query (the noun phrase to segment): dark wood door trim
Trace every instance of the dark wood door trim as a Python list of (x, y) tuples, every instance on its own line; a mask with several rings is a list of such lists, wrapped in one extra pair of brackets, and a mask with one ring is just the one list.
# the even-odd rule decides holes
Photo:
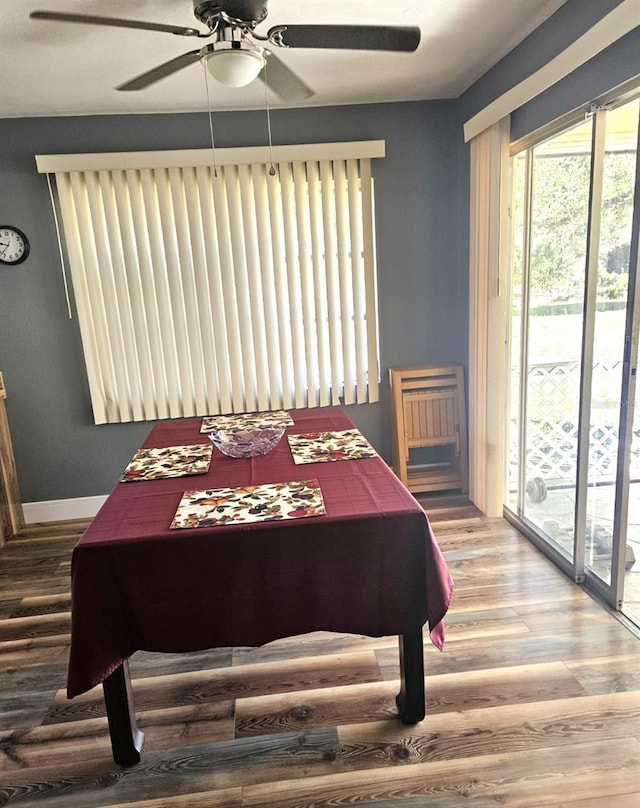
[(24, 524), (24, 520), (14, 455), (5, 402), (6, 394), (2, 373), (0, 371), (0, 547), (8, 539), (15, 535)]

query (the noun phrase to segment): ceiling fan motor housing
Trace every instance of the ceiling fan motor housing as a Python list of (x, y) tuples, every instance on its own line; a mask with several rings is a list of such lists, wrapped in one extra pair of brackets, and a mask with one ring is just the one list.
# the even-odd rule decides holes
[(227, 19), (246, 26), (251, 29), (264, 20), (267, 15), (267, 6), (264, 0), (193, 0), (194, 6), (194, 16), (212, 30), (220, 19)]

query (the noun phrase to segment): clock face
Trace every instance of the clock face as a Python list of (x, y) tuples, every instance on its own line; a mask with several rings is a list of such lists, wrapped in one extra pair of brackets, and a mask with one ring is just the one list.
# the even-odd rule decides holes
[(21, 231), (14, 227), (0, 225), (0, 263), (11, 265), (18, 264), (25, 260), (29, 252), (29, 243), (27, 238)]

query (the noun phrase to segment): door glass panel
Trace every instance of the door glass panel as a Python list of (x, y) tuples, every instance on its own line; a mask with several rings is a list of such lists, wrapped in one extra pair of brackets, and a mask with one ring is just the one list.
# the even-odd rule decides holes
[(510, 289), (511, 315), (509, 320), (511, 355), (511, 367), (508, 408), (509, 414), (509, 425), (507, 437), (508, 454), (505, 502), (512, 511), (517, 512), (519, 499), (521, 495), (520, 452), (520, 414), (521, 382), (522, 307), (525, 303), (524, 296), (525, 259), (527, 240), (527, 223), (528, 199), (526, 191), (527, 177), (527, 159), (526, 152), (520, 152), (512, 162), (511, 224)]
[(597, 296), (594, 327), (591, 405), (590, 409), (585, 566), (609, 586), (611, 581), (616, 475), (619, 445), (618, 441), (629, 273), (638, 128), (639, 99), (607, 112), (597, 276)]
[(589, 120), (535, 147), (532, 151), (530, 236), (527, 311), (525, 316), (526, 374), (522, 382), (526, 405), (523, 416), (524, 495), (521, 499), (522, 515), (567, 558), (573, 559), (581, 360), (591, 155), (592, 124)]

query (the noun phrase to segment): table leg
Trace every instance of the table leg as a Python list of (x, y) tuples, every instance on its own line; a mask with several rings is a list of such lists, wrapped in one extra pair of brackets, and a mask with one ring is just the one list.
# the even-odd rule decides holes
[(414, 724), (420, 722), (425, 716), (425, 692), (423, 646), (423, 638), (422, 629), (411, 633), (399, 635), (399, 650), (401, 685), (400, 693), (395, 697), (400, 719), (406, 724)]
[(128, 662), (126, 661), (102, 682), (106, 707), (114, 762), (124, 767), (135, 765), (140, 761), (144, 738), (144, 734), (138, 729), (134, 710)]

